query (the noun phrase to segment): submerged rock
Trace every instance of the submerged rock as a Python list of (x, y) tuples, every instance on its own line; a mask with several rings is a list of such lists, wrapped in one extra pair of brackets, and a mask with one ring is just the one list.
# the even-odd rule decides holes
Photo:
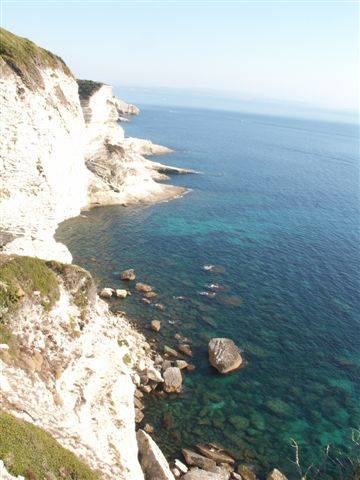
[(210, 265), (204, 265), (203, 268), (206, 271), (214, 273), (218, 273), (222, 274), (226, 271), (224, 267), (222, 266), (217, 265), (213, 265), (209, 264)]
[(192, 357), (193, 355), (192, 351), (191, 350), (189, 345), (185, 344), (181, 344), (178, 346), (178, 350), (182, 353), (188, 356)]
[(212, 444), (210, 445), (197, 445), (197, 449), (204, 455), (209, 458), (213, 460), (217, 463), (222, 463), (231, 464), (235, 463), (235, 459), (232, 457), (219, 447)]
[(135, 287), (137, 291), (147, 293), (147, 292), (151, 292), (153, 289), (153, 287), (147, 284), (138, 282), (140, 283), (136, 283), (136, 285)]
[(164, 380), (164, 390), (168, 393), (180, 393), (182, 388), (182, 377), (181, 370), (177, 367), (170, 367), (165, 370), (163, 374)]
[(184, 457), (187, 464), (187, 465), (199, 467), (200, 468), (209, 471), (216, 466), (216, 462), (213, 460), (197, 453), (192, 451), (192, 450), (184, 448), (182, 451)]
[(238, 466), (237, 471), (241, 476), (243, 479), (244, 480), (257, 480), (257, 478), (255, 474), (251, 468), (248, 466), (243, 464)]
[(203, 296), (205, 296), (211, 298), (215, 297), (216, 296), (216, 292), (212, 291), (200, 291), (199, 294)]
[(164, 305), (160, 303), (156, 303), (155, 305), (155, 309), (156, 308), (161, 311), (164, 311), (165, 310), (165, 306)]
[(151, 325), (151, 329), (156, 332), (159, 332), (161, 328), (161, 322), (158, 320), (152, 320)]
[(248, 428), (250, 424), (249, 420), (246, 418), (241, 416), (233, 415), (231, 417), (230, 415), (229, 422), (238, 430), (244, 430)]
[(139, 454), (139, 459), (141, 466), (146, 478), (153, 480), (174, 480), (174, 476), (172, 473), (165, 457), (158, 446), (146, 432), (140, 429), (136, 432)]
[(153, 298), (157, 297), (157, 293), (153, 291), (150, 291), (145, 293), (145, 297), (149, 299), (153, 299)]
[(136, 276), (135, 271), (134, 269), (128, 269), (121, 272), (120, 277), (121, 280), (126, 281), (131, 281), (135, 280)]
[(221, 373), (224, 374), (229, 373), (241, 367), (243, 363), (243, 359), (239, 349), (231, 339), (223, 338), (214, 338), (210, 340), (208, 348), (210, 364), (215, 368)]
[(169, 347), (165, 345), (164, 348), (164, 354), (168, 354), (167, 355), (172, 357), (177, 358), (179, 357), (179, 353), (175, 350), (170, 347)]

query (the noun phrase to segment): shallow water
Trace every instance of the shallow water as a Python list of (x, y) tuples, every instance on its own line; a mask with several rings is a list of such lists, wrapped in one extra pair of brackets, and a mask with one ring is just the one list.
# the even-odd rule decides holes
[[(210, 441), (219, 443), (230, 449), (239, 459), (258, 466), (260, 474), (276, 465), (292, 478), (296, 478), (290, 459), (295, 458), (290, 439), (295, 439), (301, 448), (304, 465), (320, 459), (323, 446), (330, 443), (343, 451), (350, 443), (351, 429), (360, 426), (359, 390), (360, 360), (358, 213), (358, 150), (356, 126), (350, 125), (270, 117), (239, 113), (172, 108), (144, 107), (141, 115), (126, 126), (127, 135), (146, 138), (177, 149), (175, 154), (160, 159), (166, 163), (199, 170), (203, 174), (173, 177), (172, 182), (193, 189), (184, 198), (153, 206), (100, 208), (63, 223), (56, 237), (68, 245), (76, 262), (90, 270), (106, 286), (121, 285), (117, 273), (126, 268), (135, 268), (139, 280), (152, 284), (159, 293), (158, 300), (166, 306), (164, 313), (143, 303), (137, 293), (112, 307), (125, 310), (154, 338), (148, 327), (152, 318), (163, 320), (163, 328), (156, 337), (160, 344), (175, 345), (174, 334), (180, 332), (191, 339), (196, 372), (186, 374), (183, 393), (179, 397), (148, 400), (145, 420), (155, 425), (155, 438), (169, 456), (178, 455), (180, 447)], [(246, 366), (230, 376), (217, 376), (207, 363), (207, 340), (214, 336), (229, 336), (243, 349)], [(213, 298), (198, 294), (214, 281), (226, 287)], [(203, 266), (209, 264), (220, 265), (223, 273), (204, 271)], [(327, 478), (338, 478), (329, 464)], [(164, 412), (170, 412), (172, 421), (163, 423)]]

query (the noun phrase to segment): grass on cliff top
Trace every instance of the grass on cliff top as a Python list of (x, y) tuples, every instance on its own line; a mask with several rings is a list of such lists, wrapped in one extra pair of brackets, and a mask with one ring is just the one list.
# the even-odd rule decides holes
[(64, 448), (44, 430), (27, 422), (20, 420), (9, 414), (0, 411), (0, 457), (4, 462), (9, 472), (14, 475), (22, 475), (29, 480), (95, 480), (99, 479), (99, 475), (92, 471), (72, 453)]
[(104, 85), (103, 83), (90, 80), (85, 80), (77, 79), (79, 94), (80, 99), (82, 99), (87, 100), (87, 99)]
[(0, 258), (0, 316), (13, 310), (24, 295), (31, 295), (35, 291), (39, 291), (42, 304), (46, 310), (49, 310), (59, 298), (59, 285), (57, 277), (51, 268), (48, 267), (45, 261), (35, 258), (23, 256), (6, 257)]
[(32, 90), (43, 87), (43, 81), (39, 69), (44, 68), (56, 68), (60, 69), (67, 75), (72, 76), (71, 72), (61, 58), (46, 50), (39, 47), (28, 39), (17, 36), (0, 27), (0, 56), (4, 61), (13, 71), (17, 75), (21, 78), (26, 86)]

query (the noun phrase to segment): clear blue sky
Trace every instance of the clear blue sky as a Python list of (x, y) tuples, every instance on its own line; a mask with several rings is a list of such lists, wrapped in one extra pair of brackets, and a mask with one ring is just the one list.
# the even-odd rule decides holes
[(2, 26), (60, 55), (78, 77), (99, 80), (116, 85), (189, 87), (240, 92), (251, 97), (275, 99), (308, 103), (312, 105), (338, 109), (357, 109), (357, 96), (359, 51), (358, 42), (359, 5), (355, 2), (307, 1), (218, 2), (196, 1), (95, 1), (9, 1), (2, 3)]

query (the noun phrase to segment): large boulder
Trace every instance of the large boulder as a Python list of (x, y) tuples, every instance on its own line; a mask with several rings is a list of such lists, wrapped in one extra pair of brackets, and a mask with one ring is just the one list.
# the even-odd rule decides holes
[(164, 382), (164, 390), (168, 393), (173, 393), (171, 392), (179, 393), (181, 392), (182, 386), (182, 377), (181, 370), (177, 367), (170, 367), (165, 370), (163, 374)]
[(149, 380), (153, 381), (157, 383), (161, 383), (165, 381), (164, 380), (161, 375), (161, 374), (156, 368), (150, 367), (146, 369), (145, 374), (148, 380)]
[(185, 460), (188, 466), (195, 466), (205, 470), (210, 471), (216, 466), (216, 462), (213, 460), (196, 453), (189, 449), (185, 448), (182, 451)]
[(257, 477), (253, 471), (251, 467), (250, 467), (246, 465), (242, 464), (237, 467), (237, 471), (241, 476), (243, 479), (244, 480), (257, 480)]
[(200, 453), (213, 460), (217, 463), (230, 464), (234, 464), (236, 460), (232, 457), (220, 447), (213, 445), (214, 444), (208, 445), (202, 445), (198, 444), (197, 448), (200, 452)]
[(190, 471), (185, 474), (182, 478), (182, 480), (227, 480), (229, 477), (229, 475), (222, 471), (211, 472), (197, 468), (192, 468)]
[(214, 338), (210, 340), (208, 347), (209, 359), (210, 364), (215, 368), (222, 374), (229, 373), (241, 367), (243, 363), (243, 359), (239, 349), (231, 339), (223, 338)]
[(123, 289), (116, 289), (115, 292), (116, 297), (119, 298), (126, 298), (128, 294), (127, 290)]
[(112, 297), (113, 293), (113, 289), (111, 288), (105, 287), (100, 291), (99, 296), (102, 298), (108, 298)]
[(170, 469), (165, 457), (158, 446), (146, 432), (140, 429), (136, 433), (139, 455), (139, 461), (146, 478), (153, 480), (176, 480)]
[(147, 292), (151, 292), (153, 289), (153, 287), (147, 284), (138, 282), (140, 283), (136, 283), (136, 285), (135, 287), (137, 291), (147, 293)]
[(120, 279), (124, 281), (131, 281), (135, 280), (136, 276), (134, 269), (129, 269), (122, 271), (120, 275)]
[(268, 473), (267, 480), (287, 480), (287, 477), (281, 472), (275, 468), (269, 474)]

